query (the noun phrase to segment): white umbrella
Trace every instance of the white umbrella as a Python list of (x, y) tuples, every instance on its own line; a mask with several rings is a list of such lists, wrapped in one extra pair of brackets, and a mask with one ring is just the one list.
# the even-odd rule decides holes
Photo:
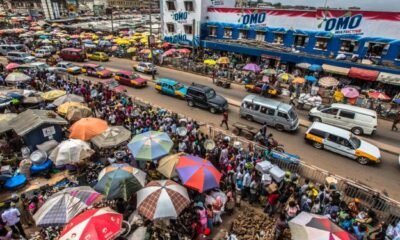
[(5, 80), (6, 82), (11, 83), (25, 82), (31, 80), (31, 77), (30, 77), (25, 74), (18, 72), (13, 72), (9, 74), (8, 74)]
[(80, 103), (84, 102), (84, 101), (83, 97), (73, 94), (67, 94), (65, 95), (60, 97), (53, 101), (53, 104), (57, 106), (59, 106), (63, 104), (63, 103), (70, 102), (80, 102)]
[(57, 166), (62, 166), (66, 164), (70, 164), (73, 165), (91, 156), (95, 152), (90, 148), (89, 144), (79, 139), (69, 139), (60, 143), (51, 153), (49, 157), (53, 162)]
[(117, 146), (125, 142), (129, 141), (131, 136), (131, 132), (122, 126), (111, 126), (113, 127), (109, 127), (106, 131), (101, 134), (98, 135), (91, 139), (91, 142), (95, 145), (100, 148), (104, 148)]
[(140, 214), (145, 217), (151, 220), (158, 219), (176, 219), (179, 215), (190, 203), (190, 200), (186, 188), (170, 180), (160, 180), (158, 181), (153, 181), (147, 184), (145, 188), (142, 189), (137, 192), (137, 208)]

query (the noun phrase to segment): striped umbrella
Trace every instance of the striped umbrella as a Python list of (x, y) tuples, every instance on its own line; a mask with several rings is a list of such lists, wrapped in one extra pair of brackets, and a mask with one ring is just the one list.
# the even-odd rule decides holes
[(186, 189), (178, 184), (170, 180), (161, 180), (157, 181), (153, 181), (147, 184), (145, 188), (137, 192), (137, 208), (140, 214), (150, 220), (171, 218), (176, 219), (183, 210), (190, 204), (190, 200)]
[(129, 143), (127, 146), (136, 160), (141, 160), (150, 161), (162, 158), (164, 156), (168, 155), (173, 145), (173, 142), (167, 134), (163, 132), (150, 131), (135, 136)]
[(389, 101), (391, 98), (389, 96), (382, 92), (376, 91), (372, 91), (374, 92), (368, 92), (368, 95), (370, 98), (377, 99), (384, 101)]
[(199, 192), (203, 192), (214, 188), (219, 187), (219, 183), (222, 175), (212, 164), (212, 163), (205, 159), (190, 155), (180, 156), (177, 166), (176, 164), (176, 170), (181, 180), (185, 186), (195, 189)]
[(97, 191), (104, 194), (108, 199), (113, 199), (122, 198), (127, 201), (131, 196), (145, 185), (146, 174), (142, 171), (136, 168), (134, 168), (128, 165), (124, 166), (111, 165), (105, 168), (100, 172), (98, 177), (98, 181), (94, 188)]
[(37, 226), (58, 226), (66, 224), (73, 218), (89, 206), (101, 198), (101, 193), (95, 192), (92, 188), (85, 186), (80, 187), (68, 188), (61, 191), (52, 195), (36, 213), (33, 217), (35, 220)]
[(337, 86), (339, 83), (339, 82), (336, 78), (332, 77), (323, 77), (319, 79), (318, 83), (320, 86), (328, 88), (331, 87)]

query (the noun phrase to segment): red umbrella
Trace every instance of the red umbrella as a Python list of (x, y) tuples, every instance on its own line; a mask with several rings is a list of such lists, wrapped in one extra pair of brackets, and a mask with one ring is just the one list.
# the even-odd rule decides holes
[(6, 70), (12, 70), (20, 66), (19, 64), (15, 63), (11, 63), (6, 66)]
[(165, 42), (160, 46), (163, 48), (168, 48), (171, 44), (167, 42)]
[(107, 207), (105, 208), (95, 209), (91, 209), (80, 214), (73, 218), (64, 228), (61, 232), (59, 240), (68, 240), (72, 239), (77, 240), (85, 240), (89, 239), (104, 240), (108, 240), (115, 239), (121, 231), (123, 216), (120, 214)]
[(189, 54), (191, 51), (189, 49), (183, 48), (182, 49), (178, 49), (177, 51), (182, 54)]
[(389, 96), (382, 92), (374, 91), (375, 92), (370, 92), (369, 91), (368, 96), (374, 99), (378, 99), (384, 101), (389, 101), (391, 98)]

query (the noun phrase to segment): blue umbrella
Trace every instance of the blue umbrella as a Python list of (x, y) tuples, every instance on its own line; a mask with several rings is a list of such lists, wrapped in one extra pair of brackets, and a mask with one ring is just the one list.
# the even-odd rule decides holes
[(156, 160), (168, 155), (173, 145), (173, 142), (167, 134), (163, 132), (150, 131), (135, 136), (127, 145), (133, 156), (138, 160), (142, 160), (149, 161)]
[(311, 71), (317, 72), (322, 71), (322, 67), (320, 65), (316, 64), (312, 64), (308, 69)]
[(313, 82), (317, 81), (317, 78), (313, 76), (309, 75), (307, 76), (305, 76), (305, 80), (310, 81), (308, 82)]
[(392, 101), (397, 104), (400, 104), (400, 98), (395, 98), (397, 99), (393, 99)]

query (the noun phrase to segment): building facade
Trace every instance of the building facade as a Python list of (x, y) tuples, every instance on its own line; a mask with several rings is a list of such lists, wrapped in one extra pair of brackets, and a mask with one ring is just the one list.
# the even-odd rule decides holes
[(49, 20), (53, 20), (63, 18), (68, 16), (69, 12), (68, 5), (73, 3), (77, 4), (77, 0), (41, 0), (42, 10), (46, 19)]
[(160, 13), (160, 1), (156, 0), (142, 0), (138, 2), (137, 9), (142, 13), (149, 13), (150, 11), (153, 13)]
[(42, 4), (41, 0), (8, 0), (10, 1), (5, 1), (7, 8), (13, 12), (23, 13), (27, 13), (31, 10), (42, 11)]
[(113, 7), (119, 8), (122, 9), (137, 9), (140, 3), (140, 1), (138, 0), (109, 0), (108, 2), (108, 6)]

